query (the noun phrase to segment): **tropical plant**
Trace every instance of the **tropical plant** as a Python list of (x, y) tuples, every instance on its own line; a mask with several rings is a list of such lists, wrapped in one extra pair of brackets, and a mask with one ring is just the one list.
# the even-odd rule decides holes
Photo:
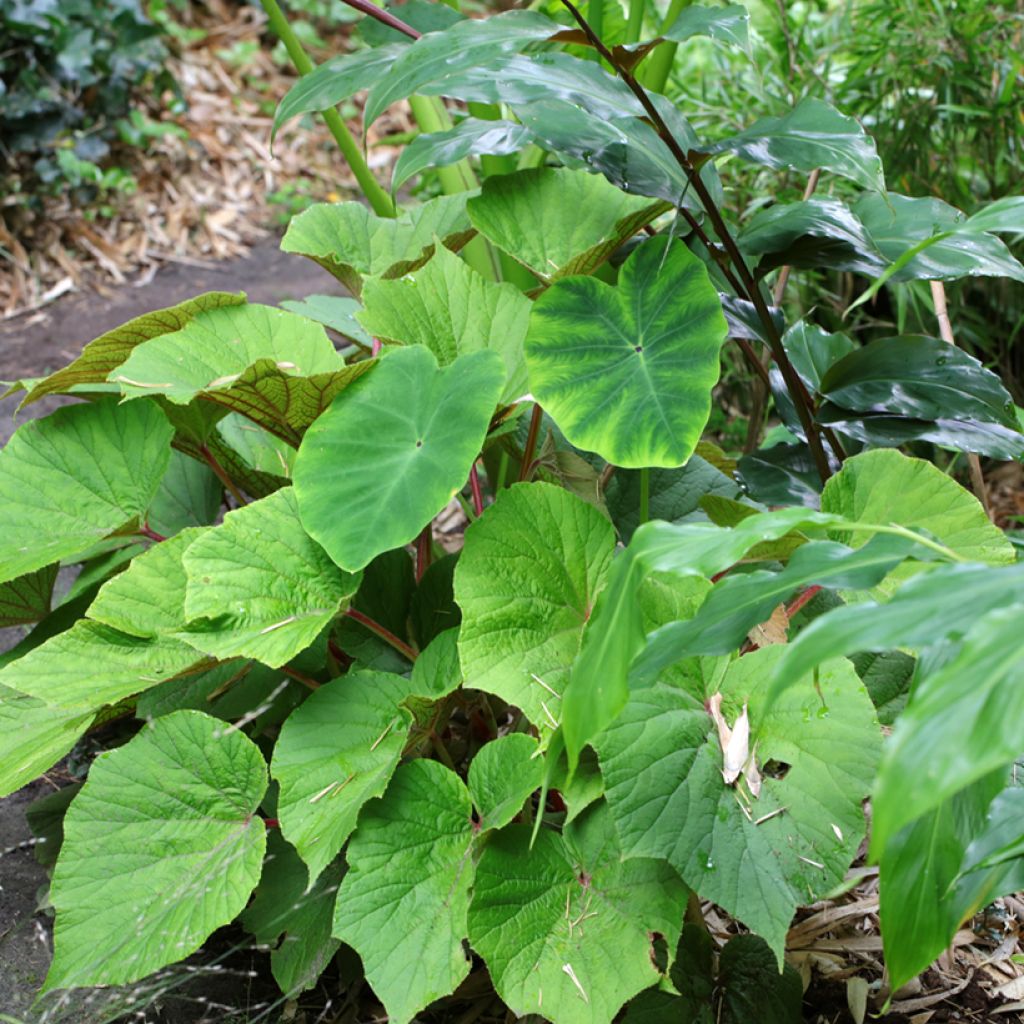
[[(44, 772), (90, 730), (132, 721), (130, 740), (97, 758), (67, 811), (54, 873), (55, 955), (45, 989), (130, 983), (195, 951), (216, 928), (235, 920), (272, 949), (271, 970), (286, 995), (311, 987), (344, 942), (392, 1021), (407, 1021), (474, 975), (518, 1015), (606, 1024), (631, 1000), (630, 1016), (743, 1022), (798, 1020), (801, 985), (782, 959), (794, 910), (840, 889), (866, 832), (863, 799), (872, 796), (871, 857), (879, 863), (888, 976), (894, 989), (929, 964), (974, 909), (1022, 883), (1021, 795), (1010, 770), (1020, 753), (1023, 569), (975, 496), (906, 445), (1020, 460), (1024, 445), (1013, 403), (996, 376), (940, 336), (895, 336), (860, 346), (807, 320), (785, 324), (775, 296), (792, 268), (832, 266), (877, 279), (940, 282), (978, 274), (1024, 280), (997, 232), (1021, 227), (1024, 200), (1001, 201), (969, 218), (944, 203), (887, 193), (874, 144), (854, 120), (816, 99), (706, 145), (678, 109), (633, 73), (696, 32), (741, 49), (749, 42), (743, 8), (687, 6), (653, 43), (637, 44), (643, 18), (630, 16), (613, 50), (568, 1), (574, 28), (531, 10), (466, 20), (450, 9), (409, 3), (398, 17), (367, 4), (366, 48), (313, 69), (274, 0), (266, 0), (275, 27), (304, 74), (278, 111), (278, 126), (367, 90), (364, 123), (410, 95), (426, 130), (400, 155), (392, 184), (440, 166), (444, 194), (398, 212), (338, 115), (327, 117), (371, 203), (317, 204), (293, 219), (282, 245), (332, 272), (353, 297), (312, 296), (277, 310), (218, 292), (137, 319), (93, 341), (72, 364), (43, 379), (15, 383), (27, 404), (53, 394), (85, 399), (20, 428), (0, 456), (2, 623), (37, 623), (0, 669), (0, 782), (7, 793)], [(786, 437), (737, 462), (703, 438), (727, 341), (770, 388)], [(739, 225), (726, 208), (716, 160), (726, 155), (781, 171), (844, 176), (854, 197), (766, 205)], [(713, 901), (750, 930), (718, 952), (701, 927), (700, 901)], [(470, 525), (446, 552), (434, 524), (454, 501)], [(83, 566), (70, 593), (50, 609), (60, 565)], [(437, 96), (466, 101), (470, 114), (444, 126)]]

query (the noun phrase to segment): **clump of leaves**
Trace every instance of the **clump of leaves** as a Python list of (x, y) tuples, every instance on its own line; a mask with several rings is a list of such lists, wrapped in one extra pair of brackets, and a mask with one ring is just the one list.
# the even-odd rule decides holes
[[(977, 905), (1020, 883), (1021, 849), (1009, 768), (1020, 752), (1019, 622), (1024, 580), (1010, 544), (971, 494), (929, 462), (896, 450), (910, 441), (1010, 459), (1024, 454), (1011, 400), (990, 372), (940, 339), (896, 336), (862, 347), (807, 320), (785, 325), (762, 289), (768, 271), (831, 259), (858, 273), (932, 279), (979, 273), (1024, 278), (995, 233), (1018, 211), (1012, 205), (969, 220), (950, 208), (887, 193), (872, 142), (853, 121), (818, 101), (703, 148), (677, 109), (636, 83), (633, 58), (604, 48), (583, 17), (578, 34), (537, 13), (517, 11), (478, 21), (454, 19), (410, 43), (390, 38), (302, 78), (281, 115), (320, 109), (368, 87), (367, 121), (410, 93), (506, 104), (515, 122), (472, 117), (417, 141), (420, 166), (536, 146), (548, 161), (386, 216), (354, 203), (316, 205), (294, 219), (282, 244), (333, 272), (356, 298), (314, 296), (283, 311), (217, 292), (138, 319), (92, 342), (69, 367), (17, 385), (28, 403), (55, 393), (87, 399), (20, 428), (0, 457), (2, 622), (37, 624), (0, 668), (0, 783), (8, 793), (46, 769), (111, 717), (134, 722), (130, 741), (100, 756), (68, 808), (54, 873), (55, 955), (45, 989), (131, 982), (193, 953), (216, 928), (235, 920), (272, 949), (271, 969), (286, 996), (311, 987), (344, 943), (390, 1018), (403, 1023), (474, 978), (513, 1012), (567, 1024), (608, 1024), (631, 1000), (630, 1016), (749, 1021), (752, 995), (766, 1021), (798, 1019), (800, 984), (783, 962), (793, 912), (840, 887), (866, 832), (863, 799), (875, 798), (871, 853), (880, 863), (886, 952), (894, 986), (925, 967)], [(738, 462), (701, 439), (728, 339), (762, 370), (790, 439)], [(855, 204), (819, 200), (761, 210), (738, 231), (723, 207), (715, 156), (727, 152), (775, 168), (827, 168), (864, 188)], [(746, 19), (734, 9), (691, 6), (668, 40), (701, 31), (743, 46)], [(718, 952), (693, 919), (700, 900), (714, 901), (750, 930)], [(468, 525), (444, 552), (433, 525), (456, 501)], [(59, 565), (83, 566), (71, 595), (50, 609)], [(583, 38), (618, 72), (559, 48)]]

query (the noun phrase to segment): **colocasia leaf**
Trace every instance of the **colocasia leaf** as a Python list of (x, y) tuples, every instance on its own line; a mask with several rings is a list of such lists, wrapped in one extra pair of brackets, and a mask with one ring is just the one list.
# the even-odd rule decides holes
[(377, 217), (363, 203), (315, 204), (292, 219), (281, 243), (281, 250), (308, 256), (338, 278), (354, 295), (359, 296), (365, 277), (397, 278), (422, 266), (433, 254), (436, 238), (455, 252), (474, 235), (465, 208), (468, 193), (458, 195), (439, 197), (392, 218)]
[(310, 879), (314, 881), (337, 854), (355, 828), (360, 809), (370, 799), (383, 793), (405, 747), (411, 714), (399, 704), (412, 693), (409, 681), (393, 674), (363, 671), (340, 678), (320, 688), (291, 714), (283, 726), (274, 753), (271, 771), (280, 788), (278, 812), (283, 833), (308, 866)]
[(377, 554), (410, 542), (461, 489), (480, 450), (506, 377), (502, 360), (494, 351), (480, 351), (460, 356), (448, 367), (439, 368), (432, 352), (419, 345), (388, 351), (374, 371), (345, 391), (305, 436), (295, 465), (295, 487), (302, 524), (340, 566), (353, 572), (367, 565)]
[(227, 514), (221, 526), (202, 532), (182, 555), (187, 581), (184, 604), (187, 626), (180, 635), (196, 648), (219, 658), (242, 656), (259, 660), (272, 667), (280, 667), (307, 647), (346, 605), (358, 588), (360, 576), (340, 570), (302, 527), (293, 488), (284, 488), (265, 498)]
[(108, 401), (62, 408), (44, 419), (29, 422), (17, 430), (0, 455), (0, 583), (11, 580), (81, 552), (128, 524), (141, 523), (168, 464), (173, 431), (165, 416), (151, 404), (124, 406)]
[(702, 897), (718, 903), (764, 938), (779, 958), (794, 909), (842, 881), (866, 828), (860, 804), (872, 784), (881, 744), (873, 708), (850, 663), (840, 660), (822, 666), (815, 687), (810, 676), (769, 709), (765, 703), (768, 679), (784, 648), (775, 646), (749, 653), (731, 665), (719, 685), (725, 717), (734, 722), (747, 704), (752, 725), (748, 745), (764, 778), (756, 800), (744, 782), (728, 786), (722, 777), (723, 753), (710, 715), (699, 698), (663, 683), (634, 691), (621, 715), (595, 743), (605, 779), (606, 796), (627, 856), (665, 857)]
[(265, 846), (265, 827), (255, 813), (267, 785), (266, 767), (257, 747), (240, 732), (198, 712), (182, 711), (156, 721), (124, 746), (100, 756), (92, 766), (88, 780), (71, 805), (64, 824), (65, 839), (52, 880), (51, 898), (59, 916), (54, 939), (54, 957), (45, 989), (132, 982), (193, 952), (216, 928), (228, 923), (242, 910), (259, 877)]
[(523, 264), (547, 284), (566, 276), (590, 274), (620, 246), (669, 207), (667, 203), (626, 195), (601, 177), (565, 168), (539, 168), (488, 178), (479, 195), (468, 201), (467, 210), (474, 227), (493, 243)]
[(519, 484), (501, 493), (495, 503), (467, 532), (466, 543), (455, 574), (455, 598), (464, 613), (458, 648), (467, 685), (495, 694), (519, 708), (546, 734), (561, 721), (561, 695), (595, 598), (607, 572), (614, 548), (614, 533), (610, 524), (594, 507), (550, 484)]
[(472, 852), (475, 833), (471, 802), (465, 786), (455, 774), (435, 761), (416, 760), (397, 770), (384, 798), (368, 806), (347, 851), (349, 870), (338, 893), (333, 934), (354, 947), (362, 959), (367, 978), (395, 1024), (407, 1024), (417, 1012), (435, 1000), (451, 993), (469, 972), (470, 963), (462, 946), (467, 932), (467, 913), (474, 872)]
[(719, 300), (703, 263), (680, 243), (654, 237), (638, 248), (623, 265), (617, 289), (589, 277), (566, 278), (556, 283), (535, 302), (525, 348), (532, 392), (574, 446), (595, 452), (614, 465), (628, 467), (674, 467), (684, 464), (693, 452), (710, 412), (710, 392), (719, 376), (719, 350), (728, 330)]
[(486, 846), (480, 859), (469, 917), (470, 942), (484, 959), (499, 995), (516, 1015), (537, 1014), (557, 1024), (608, 1024), (627, 1000), (660, 979), (652, 957), (652, 933), (660, 933), (673, 945), (681, 927), (687, 892), (672, 869), (662, 861), (644, 858), (624, 860), (608, 810), (602, 803), (589, 809), (565, 829), (564, 837), (544, 830), (531, 851), (529, 827), (515, 825), (496, 834)]

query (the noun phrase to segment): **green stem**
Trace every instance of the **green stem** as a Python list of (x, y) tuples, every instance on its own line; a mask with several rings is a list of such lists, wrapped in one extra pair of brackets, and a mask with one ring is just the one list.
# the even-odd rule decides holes
[[(664, 42), (655, 49), (639, 72), (638, 77), (647, 88), (657, 92), (663, 92), (671, 72), (679, 44), (672, 42)], [(667, 31), (678, 18), (684, 9), (692, 5), (693, 0), (672, 0), (660, 30), (662, 32)]]
[[(354, 175), (366, 199), (376, 214), (382, 217), (395, 217), (396, 209), (390, 196), (377, 181), (370, 170), (358, 146), (337, 110), (330, 108), (320, 113)], [(260, 0), (268, 18), (270, 28), (285, 46), (291, 60), (300, 75), (306, 75), (313, 71), (315, 66), (305, 51), (276, 0)]]
[(634, 43), (639, 41), (642, 31), (643, 21), (645, 6), (645, 0), (630, 0), (626, 33), (626, 43)]
[(639, 524), (641, 525), (649, 521), (650, 515), (649, 503), (650, 495), (650, 471), (648, 467), (642, 467), (640, 471), (639, 486), (640, 484), (639, 509)]

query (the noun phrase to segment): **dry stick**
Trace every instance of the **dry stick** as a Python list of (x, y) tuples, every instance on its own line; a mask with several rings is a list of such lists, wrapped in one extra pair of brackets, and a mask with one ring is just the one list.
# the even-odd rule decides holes
[(746, 297), (752, 302), (765, 330), (772, 351), (794, 403), (818, 471), (823, 483), (831, 476), (831, 467), (821, 439), (813, 421), (810, 396), (788, 358), (770, 312), (758, 285), (751, 274), (720, 212), (690, 159), (683, 151), (643, 87), (636, 81), (631, 72), (623, 67), (595, 33), (571, 0), (562, 0), (563, 5), (567, 8), (603, 58), (614, 68), (642, 105), (656, 131), (686, 175), (726, 252), (734, 270), (739, 277)]
[[(759, 442), (769, 391), (769, 384), (766, 375), (762, 383), (754, 382), (751, 398), (751, 409), (744, 451), (749, 454), (755, 450)], [(777, 307), (780, 305), (792, 268), (786, 264), (781, 269), (773, 291), (773, 305)], [(820, 169), (816, 168), (810, 174), (802, 196), (802, 201), (807, 201), (813, 194), (817, 186), (820, 175)], [(761, 365), (766, 368), (770, 364), (771, 354), (769, 349)]]
[[(956, 345), (948, 310), (945, 289), (942, 282), (934, 280), (930, 283), (933, 304), (942, 340), (954, 346)], [(974, 492), (991, 520), (992, 516), (979, 457), (977, 453), (967, 453), (970, 478)]]

